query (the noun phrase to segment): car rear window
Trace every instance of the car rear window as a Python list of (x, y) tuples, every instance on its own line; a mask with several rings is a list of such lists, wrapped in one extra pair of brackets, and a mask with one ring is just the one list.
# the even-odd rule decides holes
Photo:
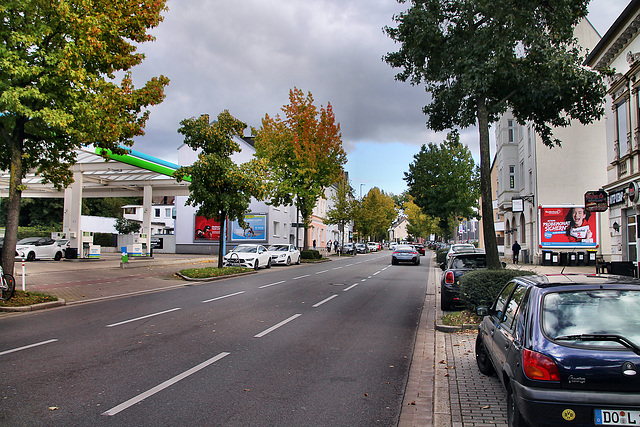
[(458, 256), (452, 259), (451, 264), (453, 269), (459, 269), (466, 268), (473, 269), (482, 268), (486, 268), (486, 254), (477, 254), (479, 255), (462, 256)]
[[(577, 336), (586, 334), (609, 335), (619, 335), (640, 346), (640, 291), (630, 290), (601, 290), (589, 290), (558, 292), (550, 292), (543, 298), (542, 311), (543, 332), (552, 339), (563, 337), (563, 342), (570, 342), (575, 345), (594, 346), (622, 346), (612, 341), (594, 341), (581, 339)], [(566, 339), (571, 336), (576, 336), (575, 339)]]

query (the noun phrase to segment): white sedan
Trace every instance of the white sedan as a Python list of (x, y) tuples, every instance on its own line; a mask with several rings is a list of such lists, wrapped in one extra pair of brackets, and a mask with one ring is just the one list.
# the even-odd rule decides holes
[(63, 256), (63, 250), (54, 239), (43, 237), (33, 237), (21, 239), (17, 242), (16, 249), (17, 257), (32, 261), (38, 259), (52, 259), (59, 261)]
[(268, 247), (272, 254), (271, 260), (272, 264), (281, 264), (290, 265), (291, 263), (300, 264), (300, 252), (294, 245), (290, 244), (275, 244)]
[(261, 267), (271, 268), (271, 253), (267, 248), (262, 245), (256, 244), (242, 244), (233, 248), (229, 253), (224, 256), (223, 266), (236, 266), (250, 268), (257, 270)]

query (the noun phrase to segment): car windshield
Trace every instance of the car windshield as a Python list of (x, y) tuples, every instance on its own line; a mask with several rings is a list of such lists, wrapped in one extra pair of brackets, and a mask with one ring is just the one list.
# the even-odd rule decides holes
[[(545, 296), (543, 302), (543, 331), (552, 339), (560, 339), (564, 342), (570, 342), (575, 345), (588, 346), (622, 346), (611, 340), (612, 336), (620, 336), (640, 346), (640, 291), (632, 290), (586, 290), (568, 292), (553, 292)], [(608, 339), (596, 340), (592, 335), (601, 335)]]
[(30, 245), (35, 243), (41, 238), (23, 238), (16, 243), (19, 245)]
[(233, 252), (244, 253), (256, 253), (257, 249), (257, 247), (253, 246), (244, 246), (240, 245), (242, 246), (238, 246), (233, 249)]
[(452, 259), (450, 268), (455, 269), (473, 269), (486, 268), (486, 258), (485, 254), (480, 254), (476, 255), (464, 256), (459, 256)]
[(288, 251), (289, 247), (288, 245), (272, 245), (270, 248), (271, 251)]

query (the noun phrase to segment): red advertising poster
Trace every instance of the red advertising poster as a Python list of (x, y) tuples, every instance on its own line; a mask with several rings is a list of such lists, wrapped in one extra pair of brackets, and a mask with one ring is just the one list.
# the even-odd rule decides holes
[(577, 206), (564, 205), (560, 206), (540, 206), (539, 211), (540, 237), (540, 246), (543, 248), (597, 248), (599, 243), (597, 213), (587, 211), (583, 206)]
[(218, 242), (220, 235), (220, 223), (214, 220), (208, 219), (204, 217), (200, 216), (195, 216), (194, 241), (213, 241)]

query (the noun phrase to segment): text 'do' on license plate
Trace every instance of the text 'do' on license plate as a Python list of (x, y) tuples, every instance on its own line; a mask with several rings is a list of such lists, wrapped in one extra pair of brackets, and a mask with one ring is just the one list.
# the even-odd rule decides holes
[(597, 409), (595, 412), (595, 424), (598, 425), (625, 426), (640, 426), (640, 411), (634, 410), (630, 411), (624, 410), (601, 410)]

